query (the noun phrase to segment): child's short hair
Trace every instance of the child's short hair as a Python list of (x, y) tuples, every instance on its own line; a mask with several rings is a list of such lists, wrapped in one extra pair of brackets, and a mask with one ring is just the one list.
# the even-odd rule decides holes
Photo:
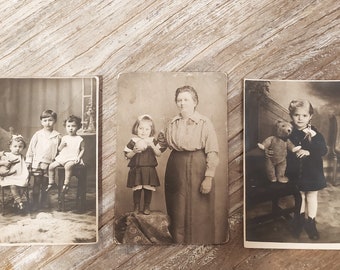
[(294, 114), (297, 108), (306, 108), (309, 112), (310, 115), (313, 115), (314, 111), (314, 110), (311, 103), (307, 100), (292, 100), (289, 105), (289, 112), (291, 116)]
[(150, 136), (156, 135), (155, 134), (156, 132), (154, 122), (150, 115), (145, 114), (140, 116), (139, 116), (134, 124), (132, 128), (132, 134), (134, 135), (138, 135), (138, 128), (139, 126), (142, 121), (149, 121), (151, 124), (151, 131)]
[(72, 122), (76, 123), (77, 127), (77, 131), (78, 130), (82, 127), (82, 122), (81, 118), (73, 115), (70, 116), (64, 121), (64, 125), (65, 127), (67, 122)]
[(42, 119), (52, 117), (56, 122), (57, 120), (57, 113), (52, 110), (47, 109), (49, 110), (45, 110), (41, 113), (40, 118), (41, 121)]
[(10, 145), (14, 142), (19, 142), (23, 143), (24, 148), (26, 148), (26, 143), (22, 135), (12, 135), (11, 140), (10, 138), (9, 145)]

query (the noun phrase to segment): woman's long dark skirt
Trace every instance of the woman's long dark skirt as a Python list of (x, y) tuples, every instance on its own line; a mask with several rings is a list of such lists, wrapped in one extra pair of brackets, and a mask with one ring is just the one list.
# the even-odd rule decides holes
[(176, 151), (172, 151), (168, 160), (165, 176), (165, 192), (167, 211), (170, 218), (170, 225), (169, 230), (173, 238), (174, 242), (178, 243), (195, 244), (214, 244), (214, 187), (209, 194), (202, 194), (200, 191), (200, 186), (205, 177), (206, 163), (206, 154), (202, 151), (189, 152), (185, 151), (181, 152)]

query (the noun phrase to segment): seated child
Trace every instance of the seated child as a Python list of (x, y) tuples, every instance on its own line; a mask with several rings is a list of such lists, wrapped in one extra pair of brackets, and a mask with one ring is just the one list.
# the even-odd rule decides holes
[(10, 159), (7, 155), (6, 156), (4, 151), (0, 152), (0, 177), (3, 177), (11, 175), (15, 173), (16, 171), (14, 167), (12, 165), (20, 161), (18, 158), (12, 159)]
[(0, 184), (3, 188), (5, 186), (9, 186), (14, 199), (15, 204), (21, 211), (24, 207), (24, 202), (27, 197), (25, 198), (24, 190), (23, 188), (28, 186), (29, 173), (25, 163), (24, 158), (22, 154), (23, 149), (26, 147), (26, 143), (21, 135), (13, 135), (10, 141), (10, 152), (4, 152), (3, 155), (9, 160), (15, 160), (15, 163), (12, 162), (11, 168), (9, 169), (9, 173), (0, 180)]
[(55, 169), (59, 166), (64, 166), (65, 170), (65, 179), (62, 191), (65, 193), (69, 190), (69, 183), (71, 176), (72, 172), (72, 168), (77, 164), (83, 164), (82, 158), (84, 153), (85, 148), (83, 138), (75, 133), (81, 128), (81, 118), (71, 115), (68, 119), (65, 120), (64, 125), (66, 129), (67, 135), (63, 136), (60, 144), (58, 148), (59, 153), (56, 157), (54, 161), (49, 165), (49, 183), (46, 191), (49, 191), (52, 187), (55, 181)]

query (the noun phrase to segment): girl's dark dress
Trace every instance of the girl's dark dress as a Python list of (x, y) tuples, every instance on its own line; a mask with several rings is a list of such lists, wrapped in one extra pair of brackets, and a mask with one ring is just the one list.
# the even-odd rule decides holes
[(326, 187), (326, 182), (323, 169), (323, 162), (322, 158), (327, 152), (327, 147), (323, 136), (312, 126), (312, 130), (316, 132), (316, 135), (311, 138), (309, 142), (308, 137), (304, 131), (294, 128), (289, 138), (292, 142), (296, 146), (300, 145), (304, 150), (308, 150), (310, 153), (310, 155), (303, 158), (297, 158), (295, 153), (289, 152), (287, 158), (287, 175), (290, 180), (295, 182), (299, 190), (304, 192), (309, 191), (315, 191), (320, 190)]
[[(153, 150), (150, 146), (144, 152), (138, 153), (129, 160), (128, 166), (130, 169), (128, 174), (127, 187), (131, 188), (135, 186), (141, 185), (160, 186), (160, 183), (156, 169), (156, 167), (158, 164)], [(132, 151), (136, 143), (132, 138), (127, 145), (125, 152), (129, 149)], [(153, 143), (157, 146), (157, 142), (154, 138)]]

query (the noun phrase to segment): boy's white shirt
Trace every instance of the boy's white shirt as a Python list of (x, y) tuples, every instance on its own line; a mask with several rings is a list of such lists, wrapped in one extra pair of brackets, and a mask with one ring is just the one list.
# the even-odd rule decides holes
[[(42, 128), (34, 134), (31, 140), (27, 151), (26, 158), (26, 163), (31, 163), (33, 168), (37, 168), (41, 162), (47, 163), (51, 163), (57, 155), (57, 150), (59, 141), (60, 133), (55, 130), (53, 130), (48, 137)], [(57, 143), (51, 143), (51, 139), (55, 139)]]
[[(139, 186), (135, 186), (131, 189), (134, 191), (142, 189), (142, 188), (153, 191), (156, 191), (156, 188), (150, 185), (137, 185)], [(149, 142), (152, 143), (154, 139), (154, 137), (143, 138), (145, 139), (138, 137), (133, 137), (132, 140), (133, 141), (136, 143), (139, 141), (144, 140), (145, 142)], [(128, 149), (130, 148), (125, 147), (126, 150), (124, 151), (129, 152), (134, 150)]]

